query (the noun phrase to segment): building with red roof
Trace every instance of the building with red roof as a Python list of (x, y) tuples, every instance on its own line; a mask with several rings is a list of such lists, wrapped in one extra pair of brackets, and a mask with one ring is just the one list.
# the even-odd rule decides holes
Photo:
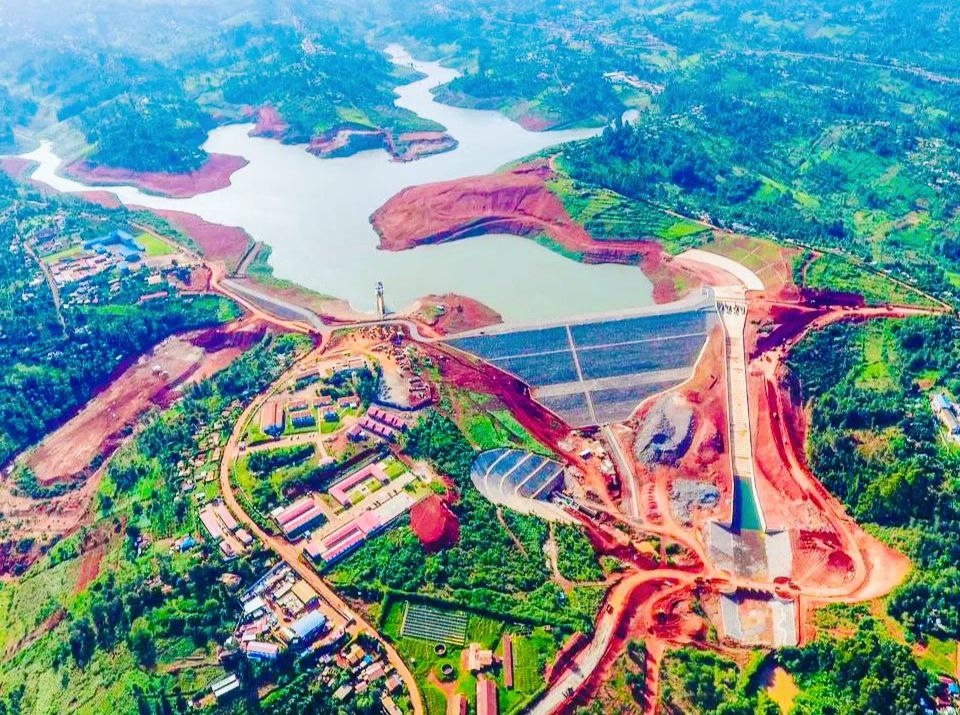
[(495, 681), (484, 677), (478, 677), (476, 687), (477, 715), (498, 715), (498, 709), (497, 690)]

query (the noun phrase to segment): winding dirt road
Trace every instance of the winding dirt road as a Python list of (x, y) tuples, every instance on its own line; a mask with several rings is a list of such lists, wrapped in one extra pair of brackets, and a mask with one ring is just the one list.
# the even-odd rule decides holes
[(302, 559), (300, 547), (285, 540), (266, 533), (246, 512), (237, 499), (230, 478), (232, 464), (239, 454), (239, 443), (244, 436), (246, 423), (276, 389), (298, 372), (300, 363), (317, 355), (313, 350), (292, 366), (269, 388), (252, 402), (241, 414), (225, 447), (220, 464), (219, 477), (222, 496), (226, 505), (238, 521), (267, 547), (275, 553), (302, 578), (336, 611), (343, 617), (347, 632), (354, 635), (365, 633), (377, 639), (384, 649), (387, 659), (403, 680), (410, 695), (414, 715), (425, 715), (423, 699), (413, 674), (393, 647), (368, 623), (348, 606), (311, 566)]

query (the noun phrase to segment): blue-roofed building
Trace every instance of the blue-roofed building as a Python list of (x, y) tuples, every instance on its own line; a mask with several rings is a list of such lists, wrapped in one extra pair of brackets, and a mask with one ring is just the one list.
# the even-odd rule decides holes
[(293, 640), (298, 643), (303, 644), (308, 642), (314, 638), (322, 630), (326, 623), (326, 617), (319, 611), (315, 610), (307, 613), (299, 618), (291, 624), (290, 629), (293, 635)]
[(138, 261), (143, 251), (142, 247), (137, 244), (133, 236), (125, 230), (115, 230), (107, 234), (84, 242), (84, 248), (98, 253), (111, 252), (130, 262)]

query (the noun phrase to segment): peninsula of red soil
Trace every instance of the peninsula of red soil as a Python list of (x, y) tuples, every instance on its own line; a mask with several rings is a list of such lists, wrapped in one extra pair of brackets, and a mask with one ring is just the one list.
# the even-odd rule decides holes
[(473, 299), (450, 293), (442, 295), (431, 295), (420, 299), (411, 317), (440, 335), (451, 335), (465, 331), (478, 329), (503, 322), (502, 317), (490, 308)]
[(657, 243), (643, 240), (597, 241), (570, 217), (560, 200), (545, 184), (554, 175), (547, 161), (542, 160), (519, 166), (508, 172), (411, 187), (399, 192), (373, 214), (370, 221), (381, 238), (380, 247), (386, 250), (405, 250), (419, 245), (440, 243), (483, 234), (502, 233), (524, 236), (544, 236), (566, 250), (580, 255), (588, 263), (611, 262), (630, 264), (642, 263), (657, 285), (654, 298), (661, 302), (676, 298), (675, 271)]
[(307, 151), (323, 158), (345, 157), (361, 151), (373, 149), (384, 149), (396, 160), (402, 162), (412, 161), (422, 157), (455, 149), (458, 144), (454, 138), (442, 132), (431, 131), (411, 132), (396, 134), (383, 130), (339, 127), (312, 138)]
[(235, 270), (241, 260), (253, 243), (248, 233), (240, 228), (211, 223), (195, 215), (178, 211), (155, 209), (146, 209), (145, 207), (131, 206), (135, 209), (148, 210), (158, 215), (189, 236), (205, 258), (212, 261), (224, 263), (229, 271)]
[(251, 114), (256, 114), (256, 123), (255, 127), (251, 132), (251, 136), (265, 137), (277, 139), (282, 139), (289, 128), (287, 122), (283, 120), (277, 109), (270, 105), (265, 105), (255, 110), (251, 109)]
[(63, 175), (89, 185), (103, 186), (122, 185), (132, 185), (148, 193), (174, 198), (187, 198), (224, 188), (230, 185), (232, 175), (248, 163), (246, 159), (237, 156), (221, 154), (210, 154), (206, 162), (198, 169), (185, 173), (153, 172), (136, 172), (128, 169), (93, 165), (85, 161), (74, 162), (64, 167), (60, 171)]

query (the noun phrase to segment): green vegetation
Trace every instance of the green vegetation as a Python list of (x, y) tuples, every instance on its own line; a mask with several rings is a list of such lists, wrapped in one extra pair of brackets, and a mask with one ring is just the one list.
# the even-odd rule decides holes
[(934, 679), (922, 671), (915, 661), (909, 648), (898, 643), (885, 633), (883, 626), (868, 618), (860, 620), (858, 629), (852, 637), (841, 639), (821, 637), (805, 648), (786, 648), (776, 658), (795, 678), (800, 689), (791, 712), (797, 715), (817, 715), (830, 712), (869, 713), (879, 715), (920, 715), (928, 707)]
[(380, 590), (389, 589), (427, 594), (471, 608), (480, 608), (512, 618), (589, 632), (603, 593), (603, 588), (576, 588), (568, 597), (551, 581), (542, 557), (543, 546), (548, 534), (548, 526), (538, 519), (504, 511), (503, 519), (509, 531), (500, 524), (494, 506), (480, 495), (473, 486), (468, 473), (476, 452), (453, 422), (436, 412), (432, 412), (409, 432), (404, 450), (413, 458), (427, 460), (441, 473), (453, 479), (460, 493), (460, 500), (452, 507), (460, 522), (460, 540), (455, 546), (436, 554), (427, 554), (409, 527), (404, 525), (368, 542), (355, 553), (333, 568), (329, 576), (336, 585), (372, 597)]
[(944, 316), (860, 325), (838, 324), (810, 335), (793, 350), (789, 364), (800, 381), (804, 400), (813, 405), (808, 448), (812, 469), (827, 488), (847, 504), (856, 519), (877, 525), (875, 532), (889, 543), (904, 550), (917, 567), (889, 601), (888, 610), (916, 637), (960, 637), (960, 612), (955, 594), (960, 586), (960, 573), (956, 565), (960, 556), (960, 483), (957, 479), (960, 451), (946, 436), (930, 405), (935, 392), (960, 393), (960, 330), (954, 319)]
[[(304, 346), (300, 338), (282, 337), (260, 343), (211, 379), (190, 387), (181, 402), (149, 418), (145, 429), (114, 458), (98, 494), (93, 524), (55, 546), (19, 580), (0, 585), (0, 644), (12, 656), (0, 664), (3, 711), (35, 715), (52, 712), (177, 713), (189, 713), (187, 700), (222, 674), (213, 650), (230, 634), (235, 622), (234, 602), (219, 578), (228, 571), (214, 545), (205, 545), (180, 554), (171, 549), (169, 538), (197, 532), (196, 503), (181, 492), (182, 476), (176, 464), (196, 456), (213, 423), (223, 417), (238, 418), (241, 404), (265, 388)], [(263, 554), (255, 553), (231, 563), (229, 570), (247, 580), (264, 566)], [(86, 561), (97, 556), (80, 552), (88, 535), (104, 542), (98, 569), (90, 571)]]
[[(250, 118), (251, 108), (272, 107), (280, 116), (275, 132), (285, 141), (300, 143), (339, 127), (405, 132), (439, 127), (393, 105), (393, 89), (411, 71), (394, 66), (379, 48), (370, 47), (367, 29), (357, 26), (361, 15), (344, 2), (299, 7), (296, 13), (279, 13), (252, 1), (215, 0), (202, 10), (164, 5), (130, 11), (111, 2), (97, 8), (99, 18), (110, 25), (111, 32), (78, 32), (75, 25), (62, 26), (42, 10), (22, 12), (7, 34), (0, 72), (0, 150), (14, 145), (13, 128), (33, 121), (45, 129), (55, 127), (76, 158), (79, 153), (89, 164), (147, 172), (191, 172), (203, 166), (210, 156), (200, 147), (217, 124)], [(65, 17), (77, 17), (89, 8), (71, 2), (59, 9)]]
[(874, 272), (859, 266), (843, 256), (831, 253), (825, 253), (809, 262), (803, 272), (803, 287), (816, 290), (831, 291), (862, 295), (866, 303), (872, 305), (898, 304), (928, 307), (937, 305), (920, 292), (893, 280), (890, 276)]
[[(237, 315), (233, 305), (218, 297), (167, 296), (139, 305), (139, 296), (155, 291), (141, 271), (122, 274), (106, 271), (89, 280), (89, 301), (70, 301), (75, 283), (61, 291), (63, 306), (58, 312), (39, 266), (22, 248), (21, 239), (29, 241), (54, 225), (63, 225), (63, 235), (96, 236), (124, 223), (129, 213), (123, 210), (109, 210), (68, 198), (48, 197), (41, 201), (37, 191), (15, 184), (0, 173), (0, 336), (0, 357), (5, 367), (0, 383), (0, 462), (39, 440), (84, 405), (117, 369), (171, 334), (225, 322)], [(120, 280), (115, 290), (109, 283), (115, 279)]]
[(597, 560), (596, 554), (582, 528), (568, 525), (558, 525), (553, 528), (557, 545), (557, 564), (560, 575), (572, 581), (600, 581), (604, 579), (604, 574)]
[[(800, 690), (790, 711), (792, 715), (824, 715), (828, 713), (861, 713), (875, 715), (920, 715), (930, 703), (933, 681), (916, 663), (909, 648), (898, 643), (885, 633), (883, 626), (869, 617), (861, 617), (853, 627), (854, 635), (847, 637), (822, 636), (804, 648), (785, 648), (775, 654), (775, 661), (794, 677)], [(667, 654), (661, 665), (661, 700), (667, 712), (697, 715), (778, 715), (780, 710), (763, 689), (765, 654), (756, 651), (744, 668), (709, 651), (682, 649)]]
[(672, 216), (661, 209), (644, 202), (628, 198), (611, 190), (588, 185), (560, 174), (548, 182), (548, 188), (559, 197), (571, 218), (581, 225), (597, 240), (658, 240), (670, 254), (677, 254), (686, 249), (701, 245), (709, 235), (709, 229), (703, 225), (687, 219)]
[(174, 248), (170, 246), (167, 242), (150, 233), (144, 232), (137, 236), (135, 240), (145, 251), (148, 257), (154, 257), (168, 255), (174, 252)]
[(459, 404), (460, 426), (468, 440), (480, 450), (484, 450), (507, 446), (511, 446), (539, 453), (547, 454), (547, 450), (538, 442), (531, 435), (517, 420), (509, 410), (491, 405), (491, 396), (471, 392), (461, 393), (457, 392), (455, 396)]
[(667, 653), (661, 665), (661, 701), (669, 712), (683, 713), (693, 715), (779, 715), (779, 709), (757, 685), (755, 681), (762, 657), (754, 656), (749, 665), (742, 669), (735, 663), (712, 652), (685, 648)]
[[(514, 659), (514, 689), (508, 690), (504, 687), (502, 670), (498, 669), (489, 674), (498, 683), (500, 710), (505, 715), (513, 715), (520, 712), (528, 699), (543, 687), (543, 673), (546, 666), (554, 657), (559, 646), (555, 635), (541, 628), (490, 617), (481, 613), (469, 613), (467, 623), (466, 644), (475, 643), (502, 656), (502, 638), (506, 633), (512, 636)], [(402, 657), (411, 665), (415, 676), (421, 685), (429, 715), (443, 715), (446, 711), (446, 700), (440, 690), (427, 679), (432, 675), (442, 682), (447, 681), (440, 670), (445, 664), (452, 668), (457, 691), (463, 694), (471, 704), (471, 709), (475, 708), (476, 678), (462, 667), (461, 649), (450, 645), (444, 655), (438, 655), (435, 650), (436, 642), (401, 636), (401, 627), (405, 601), (390, 598), (386, 602), (381, 617), (382, 632), (394, 643)]]
[(250, 454), (248, 458), (248, 465), (251, 470), (261, 475), (274, 470), (302, 462), (315, 455), (316, 447), (313, 443), (306, 443), (283, 448), (259, 450)]

